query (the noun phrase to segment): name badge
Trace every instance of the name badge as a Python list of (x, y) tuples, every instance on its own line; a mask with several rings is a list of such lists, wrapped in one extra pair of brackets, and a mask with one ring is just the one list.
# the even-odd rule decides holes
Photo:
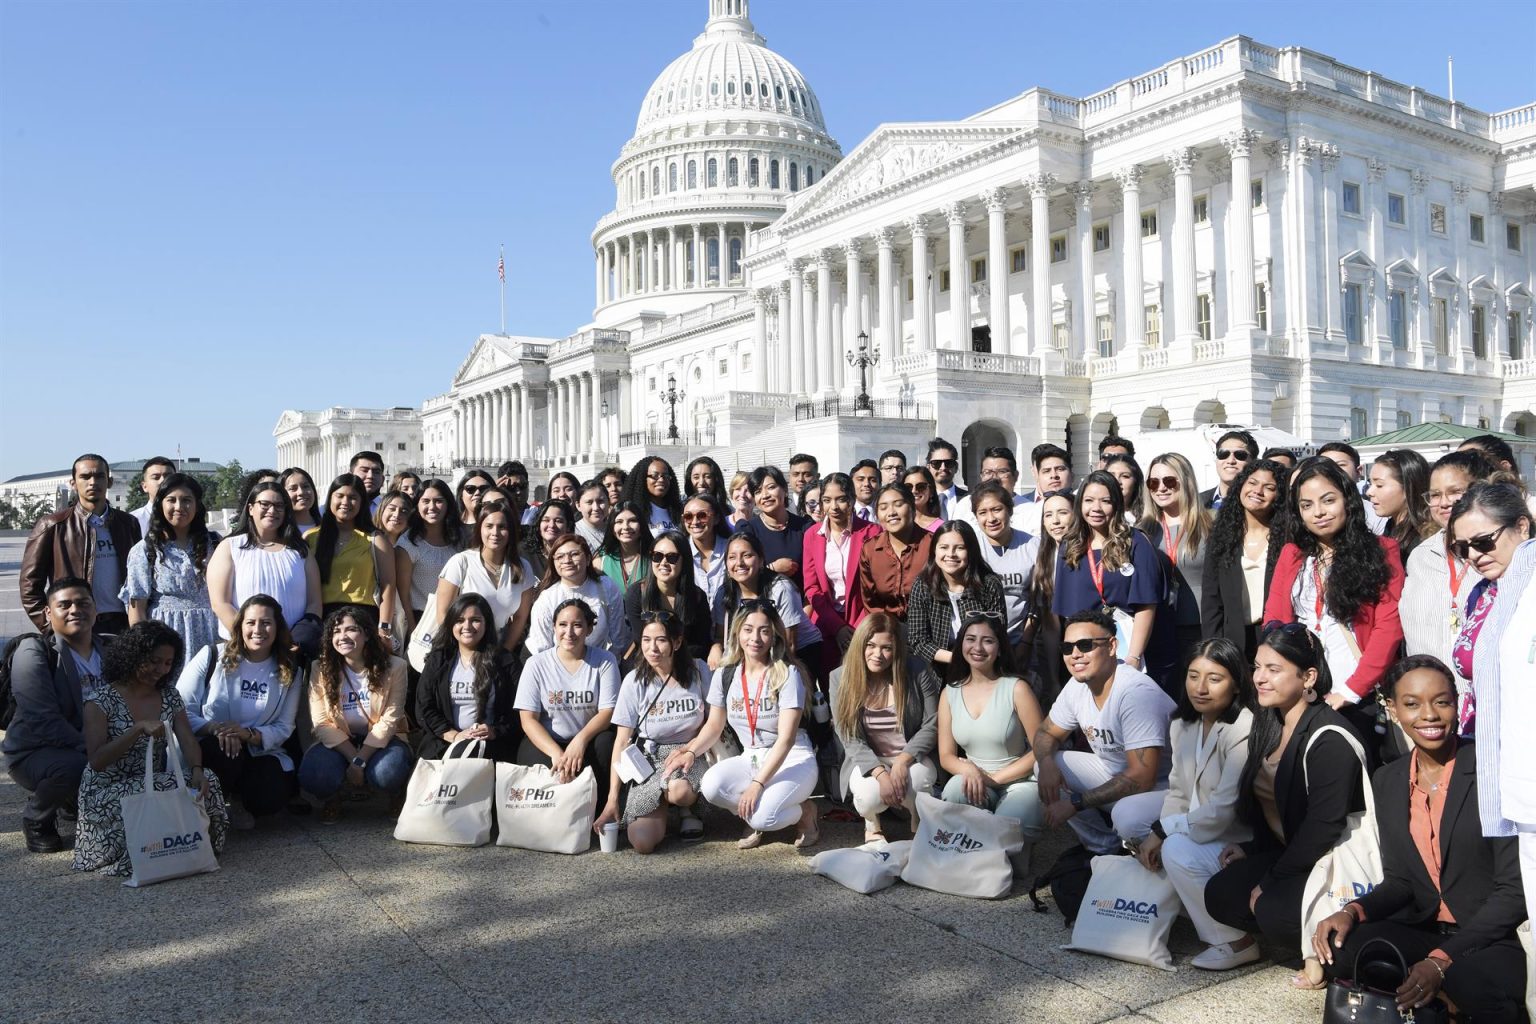
[(1129, 563), (1120, 566), (1119, 573), (1125, 577), (1129, 577), (1133, 575), (1135, 570), (1133, 565)]

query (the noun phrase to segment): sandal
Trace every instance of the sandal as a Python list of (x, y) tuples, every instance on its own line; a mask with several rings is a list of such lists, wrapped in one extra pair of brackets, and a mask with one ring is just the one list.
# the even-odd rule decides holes
[(1314, 958), (1307, 958), (1303, 963), (1303, 969), (1293, 976), (1291, 980), (1291, 985), (1299, 990), (1308, 991), (1320, 991), (1326, 988), (1326, 981), (1320, 964)]
[(753, 849), (759, 846), (763, 841), (765, 834), (759, 831), (753, 830), (738, 841), (737, 845), (738, 849), (745, 850)]
[(876, 842), (886, 842), (888, 841), (885, 835), (877, 829), (874, 830), (866, 829), (864, 835), (864, 841), (866, 844)]

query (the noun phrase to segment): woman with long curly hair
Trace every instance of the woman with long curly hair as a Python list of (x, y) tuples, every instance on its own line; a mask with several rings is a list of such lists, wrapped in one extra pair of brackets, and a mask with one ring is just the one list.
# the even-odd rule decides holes
[[(532, 510), (532, 515), (526, 526), (519, 527), (517, 550), (532, 568), (535, 577), (543, 575), (548, 567), (553, 546), (559, 538), (574, 532), (577, 516), (573, 507), (562, 499), (550, 499)], [(498, 497), (486, 500), (492, 503), (503, 503), (509, 509), (513, 507), (509, 502), (504, 502)]]
[(1268, 459), (1246, 463), (1227, 491), (1238, 499), (1225, 501), (1216, 513), (1202, 569), (1201, 619), (1204, 638), (1222, 636), (1236, 644), (1250, 662), (1257, 647), (1257, 635), (1275, 562), (1286, 538), (1279, 524), (1287, 506), (1290, 472), (1280, 463)]
[(121, 591), (131, 625), (151, 618), (169, 625), (181, 635), (185, 650), (196, 651), (218, 640), (219, 621), (212, 608), (207, 581), (207, 563), (220, 538), (207, 529), (202, 485), (193, 477), (176, 472), (165, 479), (152, 500), (148, 533), (129, 553), (127, 564), (127, 579)]
[(393, 794), (404, 790), (415, 761), (402, 736), (406, 728), (404, 704), (407, 690), (407, 668), (404, 660), (390, 655), (378, 632), (371, 608), (344, 606), (328, 615), (322, 628), (323, 647), (314, 667), (308, 695), (315, 742), (303, 755), (299, 772), (300, 788), (323, 801), (320, 822), (332, 824), (340, 817), (339, 793), (344, 782)]
[(665, 459), (648, 455), (636, 463), (626, 480), (622, 499), (647, 511), (646, 520), (653, 531), (681, 528), (682, 497), (675, 471)]
[(1371, 532), (1358, 488), (1332, 460), (1322, 457), (1307, 460), (1297, 469), (1288, 495), (1287, 540), (1278, 557), (1265, 606), (1265, 621), (1301, 622), (1321, 638), (1331, 676), (1340, 683), (1327, 696), (1328, 704), (1349, 718), (1363, 737), (1378, 744), (1375, 692), (1379, 680), (1396, 659), (1403, 637), (1398, 608), (1405, 579), (1396, 541)]

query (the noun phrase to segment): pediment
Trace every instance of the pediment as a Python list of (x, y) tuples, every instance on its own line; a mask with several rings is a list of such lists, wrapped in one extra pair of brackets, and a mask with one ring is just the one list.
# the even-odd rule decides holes
[(512, 361), (511, 357), (501, 349), (494, 338), (488, 335), (481, 335), (454, 377), (454, 386), (485, 376), (506, 365)]
[(281, 415), (274, 429), (274, 433), (280, 433), (300, 426), (303, 421), (302, 413), (294, 410), (285, 410)]
[(1364, 269), (1375, 270), (1375, 265), (1366, 254), (1356, 248), (1343, 256), (1340, 260), (1341, 265)]
[(990, 148), (1011, 137), (1024, 134), (1018, 125), (919, 124), (883, 126), (837, 164), (800, 203), (795, 203), (779, 222), (780, 226), (791, 225), (863, 197), (895, 190), (899, 186), (920, 179)]
[(1532, 292), (1522, 283), (1517, 282), (1509, 287), (1505, 292), (1506, 301), (1515, 302), (1523, 301), (1529, 303), (1532, 299)]
[(1388, 275), (1412, 278), (1417, 278), (1419, 273), (1414, 265), (1407, 258), (1401, 258), (1388, 265), (1386, 271)]
[(1452, 285), (1460, 284), (1453, 270), (1448, 267), (1441, 266), (1431, 273), (1428, 280), (1431, 284)]
[(1494, 283), (1485, 275), (1480, 275), (1472, 279), (1468, 284), (1469, 290), (1480, 291), (1488, 293), (1495, 293), (1496, 289)]

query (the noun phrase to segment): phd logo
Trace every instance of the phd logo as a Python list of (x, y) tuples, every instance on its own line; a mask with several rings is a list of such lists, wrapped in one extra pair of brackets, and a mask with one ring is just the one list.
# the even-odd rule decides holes
[(419, 802), (419, 806), (446, 805), (451, 805), (456, 803), (459, 790), (459, 786), (455, 784), (442, 784), (427, 791)]
[(1095, 900), (1092, 905), (1101, 916), (1108, 916), (1130, 922), (1145, 924), (1159, 917), (1159, 905), (1155, 902), (1142, 901), (1117, 897)]
[(509, 787), (505, 804), (510, 809), (524, 809), (545, 808), (554, 807), (555, 790), (551, 787)]
[(664, 718), (691, 714), (696, 710), (698, 703), (695, 698), (686, 698), (682, 699), (670, 700), (661, 704), (659, 708), (659, 717)]
[(264, 698), (268, 694), (269, 686), (268, 682), (241, 679), (241, 698), (246, 699), (257, 699)]
[(985, 847), (984, 841), (971, 837), (966, 832), (955, 832), (936, 829), (934, 834), (930, 841), (930, 846), (937, 849), (961, 853), (977, 852)]

